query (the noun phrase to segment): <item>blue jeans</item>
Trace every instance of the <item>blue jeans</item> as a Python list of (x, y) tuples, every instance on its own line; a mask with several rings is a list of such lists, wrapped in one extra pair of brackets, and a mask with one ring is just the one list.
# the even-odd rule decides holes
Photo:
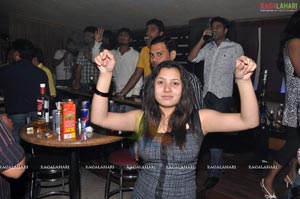
[[(224, 135), (221, 133), (213, 133), (208, 135), (207, 136), (206, 140), (209, 140), (210, 152), (210, 169), (208, 169), (208, 177), (215, 177), (219, 178), (222, 174), (222, 169), (215, 168), (215, 167), (219, 167), (220, 168), (223, 164), (224, 162), (223, 157)], [(226, 113), (226, 112), (230, 112), (231, 101), (231, 97), (219, 98), (217, 96), (210, 92), (208, 92), (204, 98), (204, 104), (205, 108), (206, 108)]]

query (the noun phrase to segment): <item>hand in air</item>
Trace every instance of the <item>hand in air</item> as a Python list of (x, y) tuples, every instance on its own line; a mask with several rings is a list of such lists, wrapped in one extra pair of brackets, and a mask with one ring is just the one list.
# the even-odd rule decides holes
[(105, 73), (112, 72), (114, 69), (115, 64), (115, 60), (113, 55), (110, 51), (105, 49), (105, 50), (98, 55), (95, 59), (95, 64), (96, 62), (97, 66), (101, 73)]
[(235, 78), (238, 79), (249, 80), (251, 76), (255, 70), (256, 68), (256, 64), (251, 58), (244, 56), (240, 56), (236, 61), (235, 74)]
[(101, 27), (99, 27), (97, 31), (95, 33), (95, 40), (98, 42), (102, 42), (103, 41), (103, 37), (104, 29)]

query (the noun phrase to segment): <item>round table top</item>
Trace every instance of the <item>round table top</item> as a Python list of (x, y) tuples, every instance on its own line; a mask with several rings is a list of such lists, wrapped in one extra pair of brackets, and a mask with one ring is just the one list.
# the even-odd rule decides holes
[(69, 148), (95, 146), (107, 144), (119, 141), (123, 139), (124, 139), (124, 137), (105, 135), (100, 134), (96, 133), (93, 133), (91, 137), (84, 140), (79, 136), (77, 135), (75, 139), (69, 139), (59, 140), (58, 138), (58, 134), (56, 133), (52, 133), (50, 137), (47, 137), (43, 134), (27, 134), (26, 129), (27, 128), (23, 127), (20, 133), (20, 137), (25, 141), (29, 143), (42, 146), (55, 147), (62, 147)]

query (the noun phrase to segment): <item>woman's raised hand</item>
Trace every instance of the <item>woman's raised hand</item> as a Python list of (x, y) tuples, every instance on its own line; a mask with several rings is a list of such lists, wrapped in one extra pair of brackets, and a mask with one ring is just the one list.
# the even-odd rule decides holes
[(98, 55), (95, 59), (95, 64), (96, 62), (97, 66), (101, 73), (105, 73), (112, 72), (114, 69), (115, 64), (115, 60), (113, 55), (110, 51), (105, 49), (105, 50)]
[(238, 79), (249, 80), (254, 71), (255, 71), (256, 67), (256, 63), (250, 58), (246, 56), (240, 56), (236, 61), (235, 74), (235, 78)]

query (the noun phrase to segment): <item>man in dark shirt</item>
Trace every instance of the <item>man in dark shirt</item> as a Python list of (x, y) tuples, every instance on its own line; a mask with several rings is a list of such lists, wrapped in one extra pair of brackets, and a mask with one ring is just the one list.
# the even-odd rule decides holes
[(18, 132), (21, 127), (25, 125), (26, 117), (36, 117), (36, 109), (37, 111), (36, 99), (39, 93), (39, 89), (40, 83), (46, 83), (46, 91), (49, 96), (48, 79), (46, 73), (37, 67), (32, 64), (33, 50), (34, 46), (30, 41), (23, 39), (17, 39), (12, 43), (13, 57), (14, 63), (10, 65), (4, 67), (0, 69), (0, 87), (3, 91), (6, 112), (8, 113), (13, 122), (14, 126), (13, 135), (17, 142), (21, 141), (20, 140)]

